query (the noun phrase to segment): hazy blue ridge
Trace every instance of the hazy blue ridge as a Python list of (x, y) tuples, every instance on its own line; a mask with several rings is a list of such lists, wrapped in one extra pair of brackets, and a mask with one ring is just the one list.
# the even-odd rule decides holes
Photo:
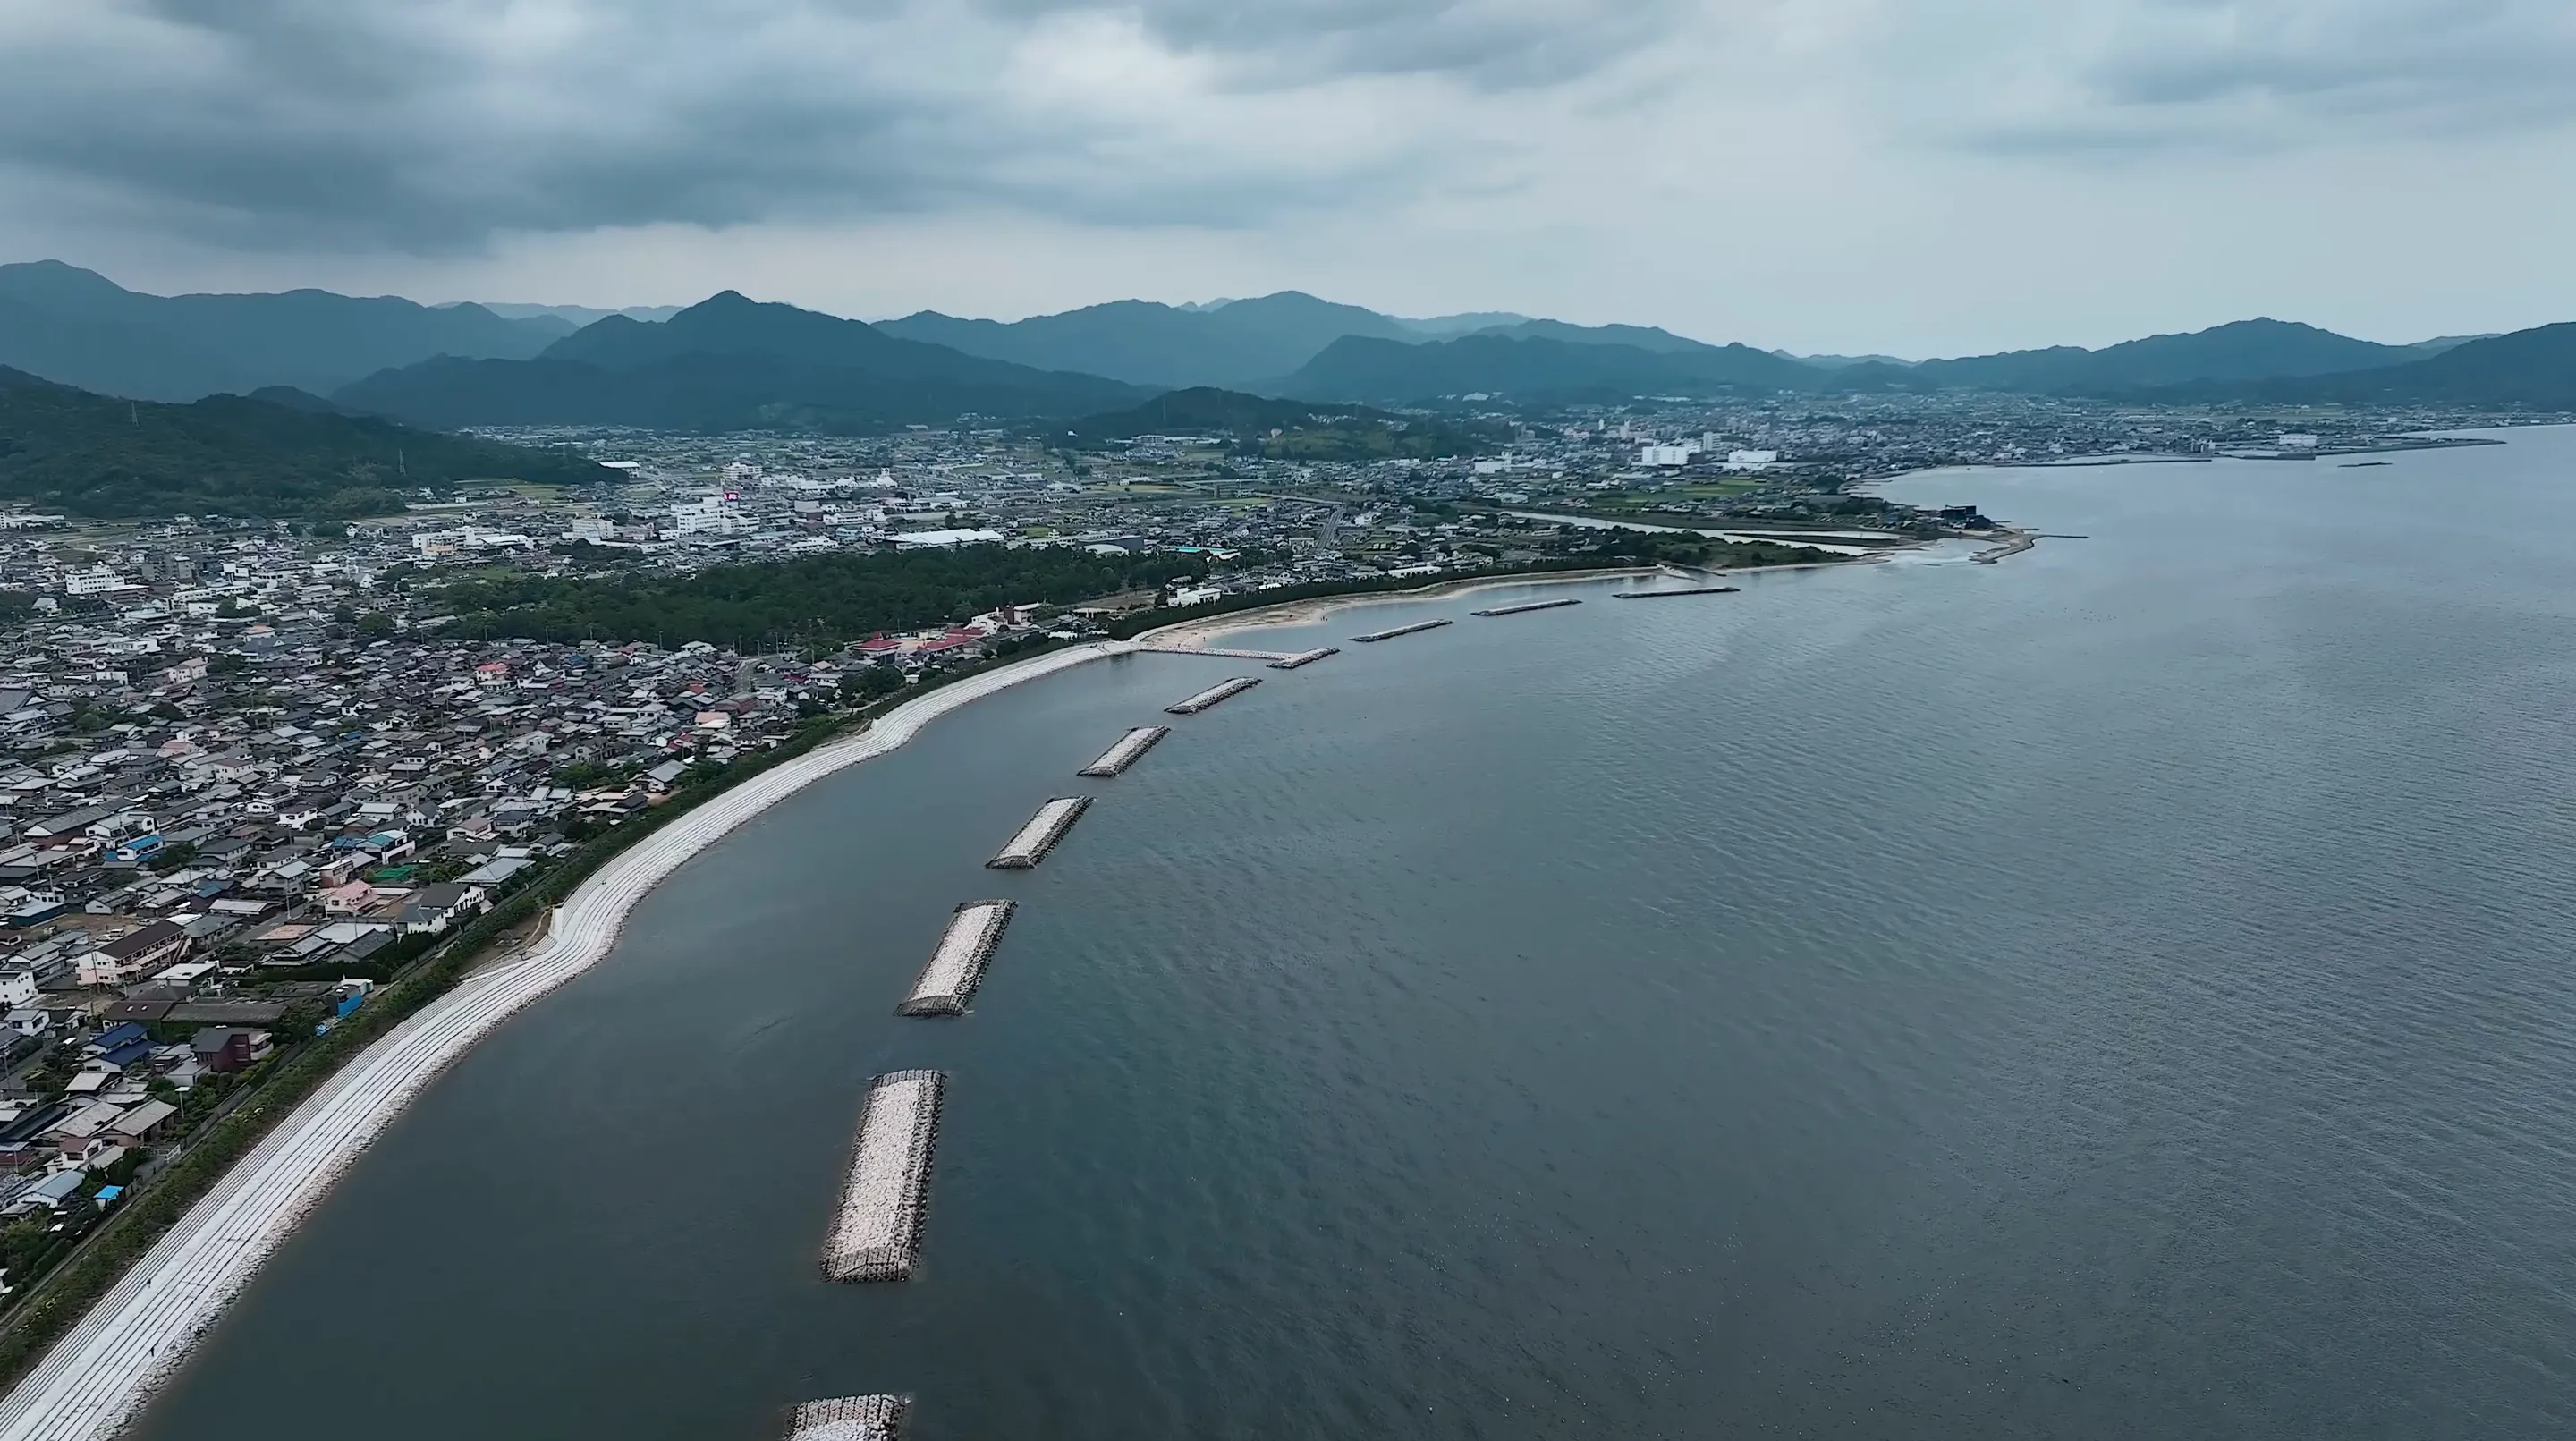
[(92, 391), (131, 398), (179, 401), (282, 384), (322, 394), (379, 370), (441, 355), (518, 358), (535, 355), (560, 333), (560, 327), (509, 320), (473, 304), (430, 308), (399, 297), (350, 297), (309, 289), (273, 294), (151, 295), (130, 291), (91, 271), (51, 260), (0, 266), (0, 364)]

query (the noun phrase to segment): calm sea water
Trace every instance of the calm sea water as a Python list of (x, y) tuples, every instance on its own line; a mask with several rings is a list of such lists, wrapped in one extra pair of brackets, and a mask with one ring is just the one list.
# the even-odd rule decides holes
[[(2262, 463), (1924, 476), (1896, 490), (2083, 535), (1991, 567), (1919, 562), (1754, 578), (1740, 595), (1584, 606), (1483, 621), (1457, 601), (1352, 612), (1282, 647), (1439, 613), (1461, 623), (1287, 673), (1196, 719), (1116, 782), (1072, 777), (1117, 732), (1241, 663), (1142, 656), (1046, 680), (942, 722), (910, 749), (813, 789), (690, 866), (646, 903), (612, 959), (504, 1028), (424, 1097), (285, 1250), (152, 1414), (144, 1433), (171, 1441), (752, 1440), (804, 1398), (910, 1390), (917, 1438), (2544, 1437), (2576, 1431), (2576, 825), (2568, 750), (2576, 695), (2576, 432), (2519, 431), (2506, 448), (2401, 456), (2384, 468)], [(866, 1078), (907, 1065), (952, 1073), (921, 1271), (905, 1286), (829, 1287), (814, 1263)], [(1023, 902), (971, 1016), (945, 1024), (889, 1014), (956, 902), (992, 894)], [(979, 864), (1046, 794), (1103, 798), (1039, 871), (999, 876)]]

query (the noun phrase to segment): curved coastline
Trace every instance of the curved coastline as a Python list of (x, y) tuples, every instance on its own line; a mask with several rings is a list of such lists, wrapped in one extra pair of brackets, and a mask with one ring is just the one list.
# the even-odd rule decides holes
[(1499, 587), (1585, 582), (1668, 573), (1662, 564), (1563, 571), (1536, 571), (1524, 574), (1439, 582), (1406, 590), (1357, 592), (1349, 595), (1316, 597), (1178, 621), (1136, 634), (1131, 640), (1140, 646), (1198, 646), (1235, 632), (1268, 626), (1316, 623), (1342, 611), (1373, 605), (1441, 599)]
[(543, 937), (515, 955), (474, 972), (367, 1048), (305, 1100), (172, 1227), (0, 1402), (0, 1441), (107, 1441), (129, 1423), (261, 1265), (412, 1098), (494, 1027), (606, 957), (631, 909), (660, 881), (719, 839), (818, 779), (899, 748), (940, 715), (1019, 683), (1141, 648), (1130, 642), (1102, 641), (1039, 656), (949, 685), (891, 710), (863, 732), (819, 747), (716, 796), (604, 865), (549, 915)]

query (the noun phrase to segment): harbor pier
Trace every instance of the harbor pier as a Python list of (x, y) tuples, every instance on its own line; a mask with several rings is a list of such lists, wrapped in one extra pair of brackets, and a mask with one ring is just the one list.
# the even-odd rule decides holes
[(1050, 798), (986, 865), (989, 869), (1032, 869), (1053, 849), (1089, 805), (1092, 799), (1087, 796)]
[(821, 1257), (825, 1278), (840, 1283), (908, 1280), (917, 1257), (930, 1168), (944, 1086), (944, 1074), (929, 1070), (904, 1070), (884, 1074), (872, 1081), (834, 1220)]
[(1096, 760), (1078, 771), (1079, 776), (1095, 778), (1113, 778), (1119, 775), (1168, 734), (1169, 726), (1145, 726), (1131, 729)]
[(960, 904), (907, 998), (897, 1007), (897, 1014), (910, 1017), (961, 1015), (980, 984), (984, 971), (1016, 907), (1012, 900), (979, 900)]

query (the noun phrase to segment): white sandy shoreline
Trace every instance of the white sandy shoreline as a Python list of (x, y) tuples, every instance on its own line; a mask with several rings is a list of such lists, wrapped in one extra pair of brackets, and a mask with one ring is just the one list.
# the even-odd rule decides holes
[(726, 790), (609, 861), (552, 913), (541, 938), (513, 957), (476, 971), (350, 1060), (289, 1115), (173, 1226), (0, 1403), (0, 1441), (108, 1441), (133, 1418), (255, 1272), (347, 1168), (439, 1073), (502, 1021), (595, 964), (609, 952), (627, 913), (659, 882), (710, 845), (814, 781), (902, 746), (936, 717), (1019, 683), (1138, 648), (1128, 642), (1104, 641), (1038, 656), (960, 681), (899, 705), (860, 734), (836, 740)]

